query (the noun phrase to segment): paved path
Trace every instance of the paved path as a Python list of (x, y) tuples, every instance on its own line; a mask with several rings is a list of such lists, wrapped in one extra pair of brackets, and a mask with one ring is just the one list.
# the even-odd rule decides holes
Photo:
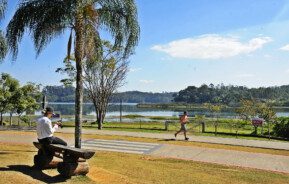
[[(263, 148), (276, 149), (285, 150), (289, 150), (289, 142), (274, 141), (252, 140), (243, 139), (227, 138), (218, 137), (204, 136), (195, 136), (191, 135), (189, 141), (200, 142), (209, 143), (220, 144), (233, 145), (251, 147)], [(119, 131), (99, 130), (83, 129), (83, 133), (86, 134), (110, 135), (114, 135), (127, 136), (135, 137), (152, 138), (168, 140), (173, 139), (175, 138), (173, 134), (155, 133), (132, 132), (123, 131)], [(64, 128), (58, 131), (68, 133), (74, 133), (74, 129), (70, 128)], [(179, 140), (183, 139), (183, 135), (179, 134), (177, 138)]]
[[(272, 155), (270, 154), (253, 153), (238, 151), (218, 149), (209, 148), (193, 147), (162, 144), (136, 142), (113, 140), (91, 139), (83, 140), (83, 147), (96, 150), (102, 150), (124, 152), (128, 153), (145, 154), (161, 157), (181, 159), (214, 163), (232, 166), (236, 166), (260, 169), (264, 170), (273, 171), (283, 172), (289, 174), (289, 156)], [(5, 133), (0, 131), (0, 142), (31, 144), (31, 142), (36, 140), (36, 135), (30, 133), (28, 134), (23, 132), (15, 137), (12, 132), (6, 131)], [(117, 134), (129, 133), (127, 132), (119, 132), (119, 133), (111, 131), (96, 131), (99, 133), (113, 135)], [(72, 139), (67, 141), (72, 145)], [(144, 134), (140, 136), (150, 135), (151, 134)], [(133, 134), (128, 134), (131, 136), (136, 136)], [(155, 134), (155, 136), (161, 134)]]
[(236, 166), (259, 169), (263, 170), (274, 171), (280, 172), (289, 173), (289, 157), (287, 156), (274, 155), (257, 153), (253, 153), (238, 151), (218, 149), (205, 148), (195, 147), (188, 147), (172, 145), (164, 145), (150, 154), (156, 156), (157, 156), (174, 158), (212, 163), (222, 164), (223, 165)]
[(133, 142), (129, 141), (109, 140), (93, 139), (89, 139), (91, 140), (86, 140), (82, 142), (82, 147), (86, 149), (100, 150), (118, 152), (132, 153), (139, 154), (149, 154), (153, 152), (153, 151), (158, 149), (163, 145), (153, 143)]

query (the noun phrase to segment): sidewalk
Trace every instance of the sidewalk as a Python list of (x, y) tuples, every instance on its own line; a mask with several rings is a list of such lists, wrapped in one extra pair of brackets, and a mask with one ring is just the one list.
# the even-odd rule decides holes
[(281, 172), (285, 173), (289, 173), (289, 156), (274, 155), (268, 154), (255, 153), (251, 153), (239, 151), (228, 150), (207, 148), (194, 147), (190, 147), (173, 145), (165, 145), (160, 148), (152, 152), (150, 155), (163, 157), (166, 158), (184, 159), (185, 160), (199, 161), (207, 163), (213, 163), (231, 166), (235, 166), (249, 168), (259, 169), (263, 170)]
[[(272, 141), (256, 140), (239, 139), (233, 138), (211, 137), (213, 136), (198, 136), (190, 135), (190, 140), (188, 141), (199, 142), (207, 143), (220, 144), (231, 145), (242, 146), (251, 147), (262, 148), (273, 149), (288, 150), (289, 152), (289, 142)], [(128, 136), (133, 137), (151, 138), (160, 139), (173, 139), (175, 138), (173, 134), (154, 133), (134, 132), (121, 131), (99, 130), (83, 129), (83, 133), (86, 134), (110, 135)], [(72, 128), (64, 128), (59, 130), (58, 131), (58, 132), (69, 133), (74, 133), (74, 129)], [(183, 139), (183, 135), (179, 134), (181, 135), (178, 135), (177, 140), (181, 140)]]
[[(289, 174), (289, 156), (276, 155), (257, 153), (252, 153), (239, 151), (219, 149), (208, 148), (194, 147), (183, 146), (164, 144), (159, 144), (149, 152), (139, 153), (149, 155), (167, 158), (182, 159), (186, 160), (199, 161), (207, 163), (213, 163), (231, 166), (236, 166), (248, 168), (252, 168), (270, 171), (274, 171), (281, 172)], [(32, 142), (36, 140), (36, 135), (29, 133), (23, 132), (16, 136), (15, 137), (14, 132), (5, 131), (5, 133), (0, 134), (0, 142), (9, 143), (27, 144), (32, 145)], [(174, 135), (162, 134), (136, 133), (132, 132), (103, 131), (89, 130), (84, 130), (85, 135), (86, 134), (119, 135), (133, 136), (138, 137), (161, 138), (169, 138), (171, 139)], [(111, 149), (115, 147), (117, 143), (121, 142), (117, 140), (100, 140), (96, 139), (94, 140), (83, 140), (83, 145), (89, 146), (90, 149), (94, 147), (97, 149), (108, 147)], [(147, 143), (137, 143), (140, 145), (135, 145), (137, 142), (125, 141), (125, 146), (122, 141), (121, 145), (133, 149), (132, 146), (137, 146), (138, 150), (141, 147), (139, 146)], [(73, 129), (63, 129), (62, 132), (71, 133), (73, 132)], [(93, 142), (101, 142), (102, 148), (97, 145)], [(66, 140), (73, 145), (73, 138)], [(210, 140), (210, 137), (200, 137), (204, 139)], [(216, 141), (219, 141), (225, 138), (216, 138)], [(123, 148), (119, 148), (119, 152), (123, 152)], [(104, 145), (104, 142), (109, 142), (108, 145)], [(254, 143), (262, 142), (264, 141), (254, 141)], [(191, 139), (197, 138), (196, 136), (192, 136)], [(276, 142), (268, 142), (272, 144), (276, 144)], [(289, 144), (287, 143), (281, 143), (284, 144)], [(146, 144), (146, 148), (148, 147)]]

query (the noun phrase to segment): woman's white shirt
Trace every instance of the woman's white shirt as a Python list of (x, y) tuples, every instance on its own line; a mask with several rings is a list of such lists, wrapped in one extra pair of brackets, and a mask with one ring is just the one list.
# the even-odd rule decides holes
[(39, 118), (37, 121), (37, 133), (38, 139), (44, 139), (42, 138), (52, 137), (54, 132), (55, 132), (57, 128), (58, 130), (58, 126), (56, 123), (52, 128), (52, 123), (50, 119), (49, 118), (44, 116), (44, 117)]

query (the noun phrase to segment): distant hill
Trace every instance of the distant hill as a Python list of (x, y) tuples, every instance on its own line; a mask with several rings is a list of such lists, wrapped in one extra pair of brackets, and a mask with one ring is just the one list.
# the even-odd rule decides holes
[[(133, 91), (129, 91), (127, 92), (117, 93), (113, 95), (113, 96), (110, 102), (120, 102), (121, 98), (123, 103), (167, 103), (172, 102), (173, 98), (173, 95), (176, 95), (176, 93), (170, 92), (157, 93), (147, 92)], [(75, 89), (74, 87), (54, 86), (47, 86), (43, 88), (42, 93), (47, 96), (47, 100), (50, 102), (74, 102), (75, 93)], [(86, 96), (84, 100), (86, 102), (90, 102), (90, 101)]]
[(256, 100), (270, 103), (276, 106), (289, 106), (289, 85), (277, 86), (270, 87), (248, 88), (244, 86), (236, 86), (230, 85), (226, 86), (221, 84), (214, 86), (213, 84), (207, 85), (204, 84), (199, 87), (193, 86), (189, 86), (185, 89), (178, 92), (174, 97), (174, 102), (194, 103), (198, 104), (207, 103), (216, 103), (223, 104), (231, 106), (235, 106), (238, 105), (241, 99), (254, 99)]

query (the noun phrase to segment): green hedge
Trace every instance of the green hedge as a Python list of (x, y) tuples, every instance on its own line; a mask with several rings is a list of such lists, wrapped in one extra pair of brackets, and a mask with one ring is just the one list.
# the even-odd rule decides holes
[(277, 121), (274, 127), (273, 126), (273, 131), (274, 135), (280, 137), (285, 138), (289, 138), (289, 118), (287, 117), (279, 117)]

